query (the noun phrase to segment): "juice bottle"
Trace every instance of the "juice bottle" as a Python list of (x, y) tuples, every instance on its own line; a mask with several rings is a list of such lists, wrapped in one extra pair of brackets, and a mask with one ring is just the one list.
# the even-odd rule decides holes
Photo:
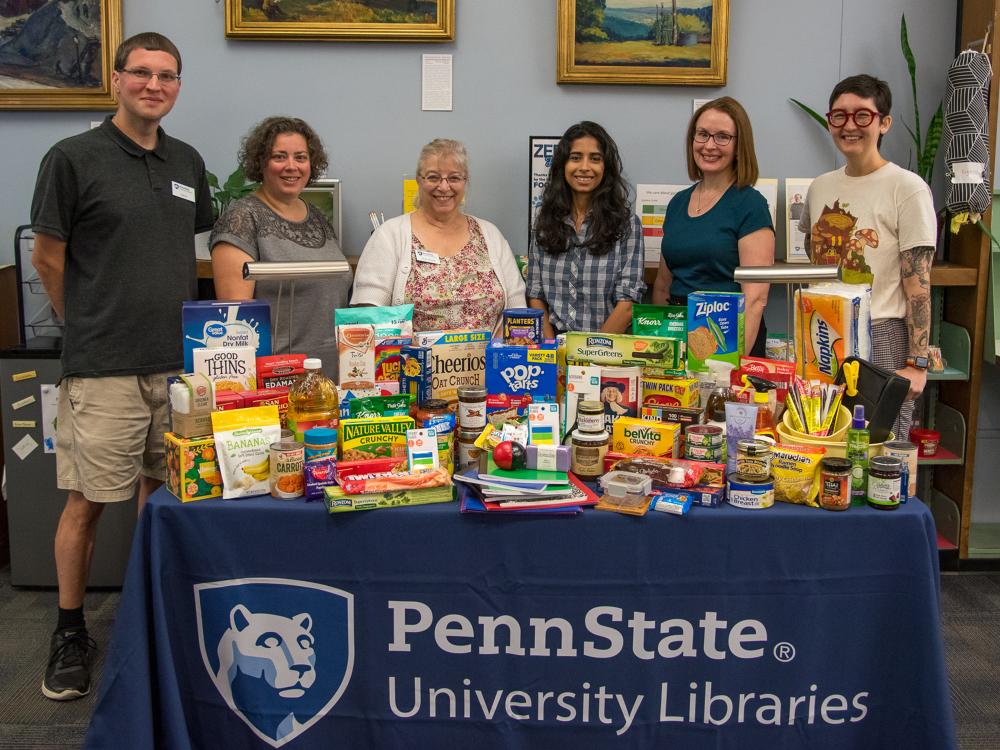
[(294, 434), (294, 439), (300, 442), (304, 441), (304, 432), (314, 427), (325, 427), (336, 429), (339, 422), (339, 414), (337, 392), (334, 383), (324, 375), (321, 368), (323, 362), (318, 358), (307, 358), (304, 363), (305, 375), (290, 387), (288, 401), (287, 424)]
[(846, 441), (846, 450), (847, 458), (851, 463), (851, 506), (865, 506), (868, 480), (868, 462), (870, 434), (865, 424), (864, 404), (855, 404), (851, 427), (847, 430)]

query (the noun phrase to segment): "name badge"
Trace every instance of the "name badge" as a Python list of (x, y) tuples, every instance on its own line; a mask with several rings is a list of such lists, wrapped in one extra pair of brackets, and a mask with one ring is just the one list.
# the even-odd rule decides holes
[(182, 184), (175, 181), (171, 182), (173, 196), (178, 197), (191, 202), (195, 202), (195, 190), (191, 187)]
[(441, 263), (440, 258), (436, 253), (425, 250), (417, 250), (415, 253), (415, 257), (418, 262), (437, 265)]

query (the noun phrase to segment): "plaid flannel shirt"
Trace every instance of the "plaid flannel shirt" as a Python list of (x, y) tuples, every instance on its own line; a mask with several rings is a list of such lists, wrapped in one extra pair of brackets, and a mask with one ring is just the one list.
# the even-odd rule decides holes
[[(575, 238), (564, 253), (550, 254), (541, 249), (533, 242), (529, 252), (527, 282), (527, 298), (544, 300), (548, 308), (550, 321), (556, 332), (571, 330), (584, 331), (598, 331), (619, 301), (641, 302), (646, 286), (644, 280), (644, 254), (642, 228), (639, 218), (633, 215), (629, 234), (604, 255), (592, 255), (584, 246), (589, 229), (589, 221), (585, 220)], [(572, 220), (568, 217), (566, 222), (572, 226)]]

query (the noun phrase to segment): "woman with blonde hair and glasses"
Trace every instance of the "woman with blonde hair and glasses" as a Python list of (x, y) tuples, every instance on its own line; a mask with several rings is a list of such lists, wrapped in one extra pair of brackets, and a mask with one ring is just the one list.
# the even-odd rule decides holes
[(689, 124), (686, 142), (688, 174), (697, 183), (673, 197), (666, 210), (659, 267), (652, 294), (654, 304), (686, 304), (687, 295), (698, 290), (743, 292), (745, 296), (746, 348), (754, 356), (764, 356), (766, 333), (763, 319), (769, 288), (768, 284), (740, 284), (734, 281), (734, 269), (739, 266), (764, 266), (773, 264), (775, 242), (773, 224), (765, 198), (754, 187), (759, 175), (750, 121), (743, 107), (732, 97), (722, 97), (706, 103), (695, 112)]
[(470, 328), (498, 332), (504, 308), (525, 307), (525, 286), (509, 244), (495, 225), (462, 212), (465, 188), (469, 178), (467, 154), (464, 145), (454, 140), (436, 139), (423, 147), (417, 165), (418, 192), (415, 212), (389, 220), (377, 228), (369, 240), (359, 261), (351, 304), (356, 305), (396, 305), (409, 302), (414, 305), (413, 327), (416, 331)]

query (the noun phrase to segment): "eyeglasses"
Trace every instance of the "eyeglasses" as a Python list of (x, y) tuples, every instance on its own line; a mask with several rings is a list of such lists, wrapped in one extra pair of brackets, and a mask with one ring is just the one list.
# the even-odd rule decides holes
[(875, 118), (883, 116), (879, 112), (867, 109), (859, 109), (852, 113), (845, 110), (838, 109), (826, 113), (827, 122), (834, 127), (843, 127), (849, 120), (853, 120), (857, 127), (862, 128), (869, 126)]
[(452, 175), (444, 176), (433, 173), (421, 176), (424, 182), (434, 188), (438, 186), (443, 182), (447, 183), (450, 187), (456, 187), (466, 183), (467, 177), (463, 175)]
[(701, 129), (697, 129), (694, 134), (694, 141), (701, 143), (707, 143), (711, 138), (719, 146), (728, 146), (737, 136), (724, 132), (710, 133), (709, 131)]
[(161, 85), (171, 85), (180, 81), (181, 76), (170, 72), (163, 72), (155, 73), (147, 69), (140, 68), (134, 69), (123, 69), (121, 72), (127, 73), (138, 81), (144, 84), (148, 84), (153, 77), (156, 77)]

